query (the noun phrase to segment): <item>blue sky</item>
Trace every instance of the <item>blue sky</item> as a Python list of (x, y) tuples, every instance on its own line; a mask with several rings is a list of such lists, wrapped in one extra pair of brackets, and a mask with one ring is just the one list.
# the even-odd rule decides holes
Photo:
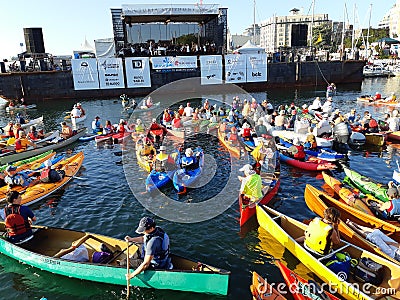
[[(42, 27), (43, 31), (46, 52), (56, 55), (71, 55), (73, 50), (79, 49), (85, 38), (94, 46), (93, 39), (112, 37), (113, 33), (110, 8), (120, 8), (122, 4), (139, 4), (143, 3), (170, 4), (189, 4), (198, 2), (201, 0), (167, 0), (154, 0), (154, 2), (140, 1), (90, 0), (70, 0), (66, 1), (52, 0), (39, 0), (35, 1), (17, 0), (0, 0), (0, 59), (7, 58), (21, 52), (20, 42), (24, 43), (23, 50), (25, 50), (23, 27)], [(389, 9), (395, 4), (395, 0), (340, 0), (336, 1), (326, 0), (315, 0), (315, 13), (328, 13), (331, 20), (342, 21), (345, 2), (346, 3), (350, 22), (353, 22), (353, 6), (357, 4), (356, 22), (362, 27), (367, 27), (369, 15), (369, 4), (372, 4), (371, 26), (375, 27)], [(242, 33), (244, 29), (253, 23), (253, 0), (223, 0), (217, 1), (203, 0), (204, 4), (216, 3), (223, 7), (228, 7), (228, 25), (232, 33)], [(303, 8), (305, 13), (311, 12), (311, 0), (286, 0), (282, 1), (270, 0), (256, 0), (256, 19), (257, 23), (274, 15), (287, 15), (289, 10), (293, 8)]]

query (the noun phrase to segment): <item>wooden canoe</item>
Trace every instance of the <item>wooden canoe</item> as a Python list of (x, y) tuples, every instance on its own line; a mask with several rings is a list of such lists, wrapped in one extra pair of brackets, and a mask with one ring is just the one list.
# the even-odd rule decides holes
[(339, 230), (346, 240), (369, 251), (374, 252), (391, 261), (396, 264), (400, 265), (400, 262), (392, 258), (388, 255), (384, 253), (374, 244), (365, 239), (365, 238), (357, 233), (345, 223), (347, 219), (359, 225), (371, 228), (378, 228), (397, 242), (400, 242), (400, 227), (366, 214), (335, 199), (323, 192), (308, 184), (306, 186), (304, 195), (307, 206), (315, 213), (321, 217), (323, 217), (324, 210), (329, 207), (336, 207), (341, 213), (341, 221), (339, 225)]
[(252, 294), (253, 298), (253, 300), (284, 300), (287, 299), (274, 288), (264, 279), (258, 274), (256, 272), (252, 272), (252, 283), (250, 286), (250, 290)]
[(372, 216), (376, 216), (374, 214), (366, 203), (362, 200), (357, 197), (357, 195), (343, 185), (340, 181), (324, 172), (322, 172), (323, 177), (325, 182), (329, 187), (333, 189), (336, 194), (348, 205), (357, 209), (363, 212)]
[[(275, 260), (275, 263), (280, 270), (283, 277), (289, 290), (293, 296), (294, 299), (299, 300), (329, 299), (334, 300), (338, 300), (340, 299), (328, 292), (323, 291), (320, 286), (315, 282), (311, 280), (308, 281), (303, 278), (291, 270), (286, 266), (279, 260)], [(317, 293), (321, 290), (322, 295)]]
[[(327, 284), (336, 289), (340, 295), (347, 299), (357, 299), (361, 300), (382, 298), (382, 294), (373, 294), (379, 288), (391, 289), (394, 298), (400, 298), (400, 269), (398, 265), (379, 256), (365, 250), (350, 243), (343, 242), (328, 255), (317, 259), (300, 244), (295, 240), (305, 235), (304, 232), (307, 227), (307, 225), (274, 210), (267, 206), (261, 206), (257, 205), (257, 218), (260, 225), (269, 232), (308, 268)], [(351, 275), (346, 281), (326, 267), (325, 264), (335, 253), (341, 251), (349, 253), (352, 258), (356, 258), (365, 257), (373, 259), (374, 261), (383, 265), (383, 281), (379, 287), (359, 282), (355, 282)]]
[[(20, 262), (55, 274), (83, 280), (126, 286), (127, 282), (125, 276), (127, 272), (126, 266), (118, 266), (117, 260), (126, 260), (127, 245), (126, 241), (103, 235), (59, 228), (40, 226), (33, 226), (35, 232), (33, 238), (20, 246), (11, 243), (4, 239), (0, 239), (0, 252)], [(159, 289), (165, 289), (192, 292), (227, 295), (230, 272), (225, 270), (202, 263), (197, 260), (191, 260), (175, 255), (171, 255), (174, 269), (170, 270), (147, 270), (130, 280), (131, 285), (141, 287)], [(80, 239), (86, 235), (88, 238), (83, 244), (88, 251), (90, 262), (78, 262), (52, 257), (61, 249), (69, 248), (73, 242)], [(106, 264), (92, 263), (91, 258), (95, 251), (99, 251), (102, 243), (114, 253), (113, 259)], [(138, 251), (138, 247), (132, 243), (129, 248), (129, 254), (132, 255)], [(5, 230), (4, 222), (0, 222), (0, 233), (4, 234)]]
[(6, 153), (0, 154), (0, 165), (2, 165), (20, 160), (34, 156), (38, 155), (47, 151), (59, 149), (69, 145), (76, 141), (82, 136), (86, 134), (87, 127), (85, 127), (78, 130), (76, 134), (69, 138), (58, 142), (57, 143), (47, 142), (42, 145), (38, 146), (35, 148), (28, 148), (28, 150), (19, 153), (12, 151)]
[(63, 187), (74, 177), (79, 170), (83, 162), (84, 158), (83, 151), (76, 154), (57, 163), (54, 167), (57, 167), (65, 171), (65, 176), (61, 181), (54, 183), (39, 183), (27, 188), (21, 197), (22, 199), (21, 203), (30, 205), (39, 201), (47, 197)]
[(237, 145), (234, 144), (227, 140), (226, 141), (227, 136), (218, 129), (218, 138), (219, 140), (223, 145), (230, 153), (233, 157), (240, 158), (241, 154), (241, 146), (238, 140)]

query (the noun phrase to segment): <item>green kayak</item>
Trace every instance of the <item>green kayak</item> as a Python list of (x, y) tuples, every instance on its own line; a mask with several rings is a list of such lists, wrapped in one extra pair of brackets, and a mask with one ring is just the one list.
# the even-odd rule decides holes
[[(53, 150), (49, 150), (49, 151), (43, 153), (35, 156), (12, 163), (11, 165), (16, 166), (21, 166), (26, 164), (31, 163), (38, 159), (40, 159), (48, 155), (53, 152)], [(0, 166), (0, 172), (3, 172), (6, 168), (9, 165), (8, 164)]]
[[(0, 252), (20, 262), (46, 271), (65, 276), (90, 281), (126, 286), (127, 282), (125, 276), (127, 272), (126, 266), (120, 266), (118, 261), (126, 261), (127, 243), (123, 240), (97, 234), (52, 227), (32, 226), (35, 231), (33, 238), (20, 245), (16, 245), (9, 242), (4, 238), (5, 228), (4, 222), (0, 222)], [(230, 272), (193, 260), (188, 259), (172, 254), (173, 270), (162, 270), (154, 269), (145, 271), (130, 280), (130, 285), (147, 288), (162, 289), (223, 295), (227, 295)], [(75, 247), (83, 245), (87, 252), (88, 262), (78, 262), (54, 257), (57, 252), (70, 247), (73, 242)], [(93, 263), (91, 259), (95, 251), (101, 251), (102, 244), (112, 251), (113, 255), (107, 262), (99, 263)], [(129, 248), (129, 256), (135, 254), (139, 249), (137, 245), (131, 244)]]
[(370, 194), (374, 196), (380, 200), (385, 202), (389, 201), (387, 193), (387, 185), (381, 184), (376, 182), (372, 179), (368, 177), (364, 176), (360, 174), (355, 171), (343, 166), (344, 171), (350, 182), (364, 194)]

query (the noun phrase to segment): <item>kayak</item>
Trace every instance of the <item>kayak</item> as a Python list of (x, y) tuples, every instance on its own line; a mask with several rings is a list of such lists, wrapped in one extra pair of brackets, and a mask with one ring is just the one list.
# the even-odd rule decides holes
[[(305, 153), (311, 156), (313, 156), (323, 160), (330, 161), (335, 161), (346, 158), (346, 155), (344, 154), (339, 153), (331, 149), (327, 148), (322, 149), (322, 148), (317, 151), (308, 149), (304, 149)], [(288, 148), (294, 145), (288, 141), (284, 139), (280, 138), (280, 144), (287, 148)]]
[[(30, 158), (25, 159), (12, 163), (11, 165), (18, 167), (19, 166), (23, 166), (32, 163), (37, 163), (36, 160), (40, 161), (39, 160), (39, 159), (46, 158), (45, 160), (46, 160), (48, 155), (51, 154), (52, 154), (53, 150), (49, 150), (49, 151), (43, 153)], [(2, 172), (6, 169), (8, 165), (4, 165), (0, 166), (0, 172)], [(26, 168), (30, 168), (30, 165), (29, 167)]]
[(159, 190), (171, 183), (175, 172), (177, 170), (167, 171), (169, 172), (165, 171), (164, 172), (152, 170), (146, 179), (146, 191), (150, 193), (157, 189)]
[(7, 112), (14, 111), (20, 111), (28, 109), (36, 109), (37, 107), (37, 105), (35, 104), (29, 104), (31, 105), (14, 106), (7, 106), (6, 109)]
[(156, 153), (155, 153), (151, 155), (142, 155), (141, 153), (142, 147), (141, 140), (138, 140), (136, 143), (136, 154), (137, 162), (140, 167), (146, 171), (150, 173), (151, 172), (153, 163), (155, 159)]
[(346, 175), (353, 184), (361, 191), (365, 194), (371, 194), (380, 200), (385, 202), (389, 201), (389, 199), (387, 193), (387, 186), (376, 182), (370, 178), (362, 175), (353, 170), (346, 167), (346, 166), (342, 165), (344, 171)]
[(258, 274), (256, 272), (252, 272), (252, 285), (250, 285), (250, 290), (253, 297), (253, 300), (285, 300), (286, 298), (280, 293), (277, 290)]
[(52, 194), (66, 185), (76, 174), (79, 170), (83, 162), (84, 158), (83, 152), (80, 152), (70, 157), (63, 159), (54, 165), (55, 169), (57, 167), (65, 172), (65, 175), (61, 181), (54, 183), (39, 183), (27, 188), (21, 197), (22, 199), (21, 203), (29, 205), (35, 203), (48, 196)]
[(299, 300), (330, 299), (334, 300), (338, 300), (340, 299), (330, 293), (325, 291), (313, 280), (306, 280), (291, 270), (286, 266), (279, 260), (275, 260), (275, 264), (279, 269), (285, 281), (287, 286), (290, 287), (289, 290), (293, 296), (294, 299)]
[(324, 265), (329, 261), (334, 258), (337, 252), (346, 252), (350, 255), (352, 259), (359, 259), (363, 257), (369, 258), (383, 266), (382, 274), (384, 274), (382, 283), (373, 288), (392, 288), (393, 293), (391, 297), (400, 298), (400, 285), (398, 280), (400, 277), (400, 269), (398, 265), (377, 255), (350, 243), (342, 241), (339, 245), (335, 246), (332, 252), (325, 256), (317, 258), (302, 245), (295, 240), (304, 235), (304, 232), (307, 227), (307, 225), (290, 217), (267, 206), (263, 205), (257, 205), (257, 218), (261, 227), (273, 235), (276, 239), (314, 274), (337, 291), (341, 291), (341, 295), (346, 299), (381, 299), (382, 294), (376, 294), (366, 293), (372, 285), (369, 283), (358, 282), (351, 276), (339, 276)]
[(198, 167), (195, 169), (186, 171), (185, 169), (180, 169), (176, 171), (173, 177), (173, 184), (178, 193), (178, 194), (182, 194), (186, 193), (187, 189), (191, 187), (192, 185), (201, 175), (204, 163), (204, 156), (203, 151), (201, 148), (197, 148), (193, 151), (195, 156), (198, 161)]
[(391, 132), (387, 134), (387, 139), (391, 141), (400, 141), (400, 131), (394, 131), (396, 132)]
[[(121, 266), (118, 261), (125, 261), (128, 253), (133, 256), (138, 254), (139, 248), (136, 244), (127, 245), (126, 241), (109, 236), (48, 226), (32, 226), (34, 233), (33, 238), (21, 245), (12, 244), (5, 239), (0, 239), (0, 253), (28, 266), (63, 276), (67, 279), (71, 278), (106, 284), (120, 285), (126, 288), (127, 282), (126, 278), (127, 266)], [(171, 254), (172, 263), (174, 267), (172, 270), (148, 269), (130, 280), (130, 285), (141, 288), (148, 288), (201, 293), (223, 295), (227, 295), (229, 282), (230, 272), (216, 267), (211, 266), (196, 259), (191, 260), (177, 255)], [(74, 241), (75, 246), (83, 246), (87, 251), (89, 262), (80, 262), (53, 257), (59, 250), (69, 248)], [(102, 263), (94, 263), (92, 259), (94, 252), (101, 252), (105, 245), (112, 253), (111, 258)], [(5, 223), (0, 222), (0, 234), (5, 235)]]
[(124, 111), (127, 113), (140, 113), (153, 110), (160, 107), (161, 102), (156, 102), (158, 103), (154, 103), (151, 107), (147, 108), (149, 107), (143, 105), (141, 106), (137, 106), (134, 110), (134, 108), (125, 109)]
[(238, 141), (238, 143), (237, 145), (231, 142), (226, 139), (227, 137), (223, 132), (222, 134), (218, 128), (218, 138), (219, 140), (223, 145), (230, 153), (233, 156), (237, 158), (240, 158), (241, 154), (241, 146)]
[[(273, 130), (272, 133), (273, 136), (276, 137), (284, 138), (293, 140), (294, 138), (298, 138), (301, 142), (305, 142), (307, 135), (308, 134), (298, 133), (288, 130)], [(331, 148), (333, 145), (333, 138), (329, 137), (330, 138), (324, 138), (316, 137), (317, 146), (319, 147), (326, 148)]]
[(372, 216), (374, 216), (374, 214), (366, 203), (361, 199), (354, 193), (349, 189), (345, 187), (344, 186), (340, 181), (324, 172), (322, 172), (323, 177), (325, 182), (329, 187), (333, 189), (336, 194), (348, 205), (363, 212)]
[(313, 157), (308, 157), (306, 161), (302, 161), (292, 158), (281, 153), (279, 155), (281, 162), (283, 162), (289, 165), (302, 169), (310, 171), (320, 171), (325, 170), (332, 169), (336, 168), (336, 165), (328, 161)]

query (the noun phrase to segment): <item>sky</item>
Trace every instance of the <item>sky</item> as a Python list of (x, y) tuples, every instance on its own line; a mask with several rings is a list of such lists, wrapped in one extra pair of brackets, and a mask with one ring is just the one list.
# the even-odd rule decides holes
[[(121, 8), (121, 4), (140, 4), (144, 3), (165, 4), (195, 4), (201, 0), (154, 0), (154, 2), (147, 1), (103, 0), (70, 0), (66, 1), (52, 0), (0, 0), (0, 59), (8, 58), (26, 50), (23, 32), (23, 28), (36, 27), (42, 27), (44, 42), (46, 52), (55, 55), (72, 55), (73, 50), (79, 50), (85, 39), (94, 47), (94, 39), (113, 37), (111, 14), (110, 8)], [(368, 26), (370, 4), (372, 4), (371, 26), (376, 27), (378, 23), (394, 4), (397, 0), (339, 0), (335, 1), (327, 0), (315, 0), (315, 14), (327, 13), (332, 21), (343, 21), (345, 3), (347, 7), (348, 20), (353, 24), (355, 10), (356, 28)], [(228, 7), (228, 26), (232, 34), (241, 34), (243, 30), (253, 24), (253, 7), (254, 0), (221, 0), (217, 1), (203, 0), (203, 4), (218, 4), (222, 7)], [(286, 0), (282, 1), (270, 0), (256, 0), (256, 22), (260, 22), (275, 15), (280, 16), (288, 15), (292, 8), (303, 9), (305, 14), (311, 14), (312, 0)], [(353, 10), (356, 4), (357, 9)], [(24, 44), (21, 48), (20, 43)]]

